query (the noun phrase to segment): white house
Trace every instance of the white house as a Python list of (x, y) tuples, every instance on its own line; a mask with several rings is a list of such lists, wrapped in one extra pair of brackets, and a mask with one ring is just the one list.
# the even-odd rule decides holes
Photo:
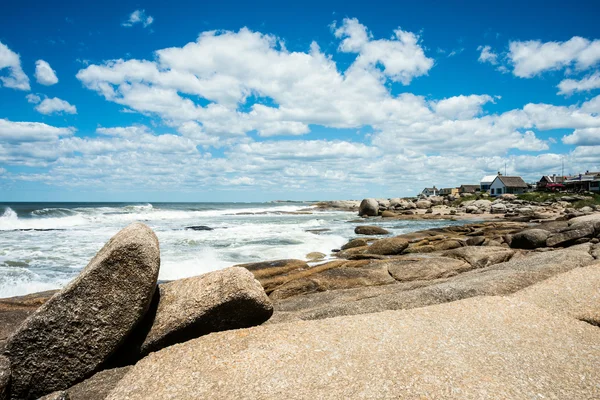
[(490, 187), (492, 183), (496, 178), (497, 175), (487, 175), (489, 176), (484, 176), (480, 181), (480, 189), (482, 192), (486, 192), (490, 190)]
[(490, 195), (496, 196), (504, 194), (522, 194), (528, 189), (528, 185), (526, 183), (522, 178), (517, 176), (513, 177), (508, 176), (498, 175), (494, 180), (490, 186)]
[(426, 188), (421, 192), (421, 196), (429, 197), (430, 196), (434, 196), (438, 195), (439, 191), (434, 185), (432, 188)]

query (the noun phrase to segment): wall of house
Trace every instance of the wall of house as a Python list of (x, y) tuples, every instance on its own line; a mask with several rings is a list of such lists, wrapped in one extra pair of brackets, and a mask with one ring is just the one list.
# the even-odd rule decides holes
[(501, 179), (495, 179), (493, 183), (490, 186), (490, 195), (495, 196), (500, 195), (506, 193), (504, 184), (499, 180)]

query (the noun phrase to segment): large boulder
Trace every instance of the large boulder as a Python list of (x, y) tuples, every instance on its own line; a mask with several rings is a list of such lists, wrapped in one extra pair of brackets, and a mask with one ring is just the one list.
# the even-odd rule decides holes
[(576, 268), (548, 279), (517, 292), (513, 296), (523, 301), (532, 303), (556, 313), (561, 313), (600, 327), (600, 264), (594, 264), (580, 268)]
[(551, 247), (568, 246), (574, 243), (579, 239), (588, 237), (592, 237), (595, 233), (595, 229), (593, 225), (586, 223), (582, 223), (580, 227), (571, 227), (567, 230), (549, 236), (546, 242), (546, 246)]
[(507, 208), (505, 204), (501, 203), (491, 204), (491, 213), (494, 214), (503, 214), (507, 212)]
[(109, 393), (117, 384), (129, 370), (130, 366), (125, 367), (109, 369), (101, 371), (84, 381), (73, 386), (67, 390), (70, 400), (104, 400)]
[(390, 233), (390, 232), (383, 228), (376, 226), (370, 226), (365, 225), (361, 226), (356, 227), (354, 232), (357, 234), (366, 235), (385, 235)]
[(390, 238), (381, 239), (375, 242), (368, 248), (367, 253), (371, 254), (386, 255), (394, 255), (401, 254), (403, 250), (407, 248), (409, 244), (407, 240), (401, 238), (395, 237)]
[(501, 297), (483, 297), (418, 309), (257, 327), (241, 331), (220, 332), (153, 353), (135, 365), (110, 394), (106, 400), (134, 400), (208, 398), (217, 400), (249, 398), (272, 399), (309, 399), (313, 398), (344, 399), (368, 398), (437, 399), (590, 399), (599, 397), (600, 368), (596, 368), (600, 355), (600, 332), (598, 328), (564, 316), (553, 314), (531, 304)]
[(9, 400), (9, 388), (11, 372), (10, 365), (10, 361), (7, 357), (0, 355), (0, 400)]
[(159, 285), (157, 311), (148, 315), (123, 346), (122, 351), (128, 355), (128, 361), (135, 361), (150, 352), (213, 332), (232, 329), (244, 328), (260, 324), (269, 319), (273, 311), (272, 304), (260, 284), (248, 270), (238, 267), (233, 267), (198, 276), (174, 281)]
[(510, 244), (511, 248), (528, 249), (534, 249), (546, 246), (546, 241), (550, 234), (549, 231), (542, 229), (528, 229), (513, 235)]
[(427, 209), (431, 208), (432, 204), (432, 202), (431, 201), (422, 199), (423, 200), (418, 200), (416, 203), (416, 208), (421, 209)]
[(376, 199), (370, 198), (369, 198), (362, 200), (360, 204), (358, 214), (361, 216), (365, 215), (368, 216), (377, 216), (379, 212), (379, 204)]
[(150, 305), (156, 286), (160, 262), (159, 243), (153, 231), (144, 224), (135, 223), (120, 231), (106, 244), (76, 278), (43, 305), (25, 321), (7, 342), (6, 351), (11, 361), (12, 374), (11, 383), (11, 395), (15, 398), (35, 398), (54, 391), (65, 389), (89, 376), (108, 359), (143, 317)]

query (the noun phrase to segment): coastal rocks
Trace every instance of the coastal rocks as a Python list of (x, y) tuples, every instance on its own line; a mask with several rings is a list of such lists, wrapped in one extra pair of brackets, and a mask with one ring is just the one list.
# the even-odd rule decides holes
[(101, 371), (86, 380), (71, 387), (67, 391), (70, 400), (104, 400), (111, 390), (115, 388), (118, 383), (129, 370), (130, 366), (119, 368), (115, 368)]
[(189, 226), (185, 228), (186, 230), (203, 231), (211, 231), (215, 229), (210, 227), (201, 225), (199, 226)]
[(233, 267), (159, 285), (158, 304), (155, 314), (150, 312), (124, 345), (122, 351), (130, 353), (132, 358), (145, 355), (153, 351), (216, 331), (243, 328), (260, 324), (269, 319), (273, 312), (272, 305), (260, 284), (248, 270), (237, 267)]
[(385, 229), (382, 228), (377, 226), (370, 226), (364, 225), (362, 226), (358, 226), (354, 229), (355, 234), (366, 235), (385, 235), (391, 233)]
[(550, 234), (547, 230), (539, 229), (528, 229), (513, 235), (511, 241), (510, 245), (512, 248), (525, 249), (534, 249), (546, 246), (546, 241)]
[(319, 261), (324, 259), (326, 256), (326, 254), (319, 252), (311, 252), (306, 255), (306, 259), (311, 262)]
[(499, 203), (495, 204), (492, 204), (491, 209), (491, 213), (494, 214), (503, 214), (507, 212), (507, 208), (505, 204)]
[(409, 242), (401, 238), (393, 237), (389, 238), (381, 239), (375, 242), (367, 249), (367, 253), (371, 254), (384, 255), (394, 255), (401, 254), (403, 250), (407, 248), (409, 244)]
[(368, 216), (377, 216), (379, 212), (379, 204), (376, 199), (368, 198), (363, 200), (360, 204), (358, 214), (361, 216), (365, 215)]
[(39, 400), (71, 400), (69, 395), (68, 392), (64, 391), (57, 391), (50, 394), (44, 396), (38, 399)]
[(418, 200), (416, 203), (416, 208), (419, 209), (427, 209), (431, 208), (432, 204), (432, 202), (428, 200), (424, 200), (424, 199), (422, 200)]
[(10, 361), (7, 357), (0, 355), (0, 400), (9, 400), (9, 388), (11, 371), (10, 366)]
[[(580, 399), (597, 398), (599, 393), (600, 369), (595, 368), (600, 358), (600, 329), (518, 300), (496, 297), (482, 297), (447, 304), (406, 311), (397, 311), (305, 322), (262, 326), (240, 331), (221, 332), (153, 353), (135, 365), (110, 394), (106, 400), (146, 400), (172, 398), (234, 399), (238, 398), (291, 399), (327, 398), (383, 398), (478, 399), (482, 398), (515, 399), (551, 398)], [(533, 379), (523, 379), (524, 370)]]
[(293, 259), (284, 259), (264, 262), (241, 264), (236, 265), (233, 267), (241, 267), (246, 269), (253, 273), (254, 277), (260, 282), (266, 292), (269, 293), (276, 287), (288, 281), (292, 274), (308, 270), (310, 267), (305, 261)]
[(503, 247), (491, 246), (473, 247), (469, 246), (447, 251), (442, 256), (463, 260), (476, 268), (481, 268), (507, 261), (515, 254), (515, 250)]
[(461, 260), (445, 257), (408, 257), (400, 259), (392, 260), (386, 262), (389, 274), (395, 279), (400, 282), (421, 281), (429, 281), (442, 278), (446, 278), (473, 269), (471, 265)]
[(351, 248), (367, 246), (368, 245), (368, 241), (366, 239), (358, 238), (350, 241), (341, 247), (341, 250), (346, 250)]
[(156, 285), (160, 262), (158, 239), (149, 227), (136, 222), (122, 230), (111, 239), (72, 282), (43, 305), (24, 322), (8, 341), (6, 352), (11, 361), (12, 374), (11, 383), (11, 395), (15, 398), (27, 398), (38, 397), (57, 390), (65, 389), (93, 373), (114, 352), (144, 315), (149, 307)]
[(565, 246), (566, 245), (572, 244), (578, 240), (587, 237), (592, 237), (595, 233), (595, 229), (593, 225), (583, 222), (579, 227), (575, 226), (570, 227), (566, 230), (559, 233), (554, 234), (549, 237), (546, 242), (546, 246), (551, 247)]
[(564, 314), (600, 327), (600, 263), (580, 268), (576, 268), (564, 273), (560, 274), (515, 293), (513, 297), (539, 306), (557, 314)]
[(383, 211), (381, 215), (384, 218), (394, 218), (398, 216), (396, 213), (389, 211), (385, 210), (387, 211)]

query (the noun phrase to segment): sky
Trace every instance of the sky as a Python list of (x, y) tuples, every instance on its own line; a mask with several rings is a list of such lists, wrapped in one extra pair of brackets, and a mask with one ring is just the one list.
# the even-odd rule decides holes
[(600, 169), (600, 5), (590, 1), (464, 1), (328, 2), (152, 1), (54, 2), (24, 0), (3, 3), (0, 14), (0, 201), (222, 201), (317, 200), (412, 196), (427, 186), (448, 187), (478, 183), (481, 177), (501, 172), (535, 182), (543, 175), (577, 174)]

